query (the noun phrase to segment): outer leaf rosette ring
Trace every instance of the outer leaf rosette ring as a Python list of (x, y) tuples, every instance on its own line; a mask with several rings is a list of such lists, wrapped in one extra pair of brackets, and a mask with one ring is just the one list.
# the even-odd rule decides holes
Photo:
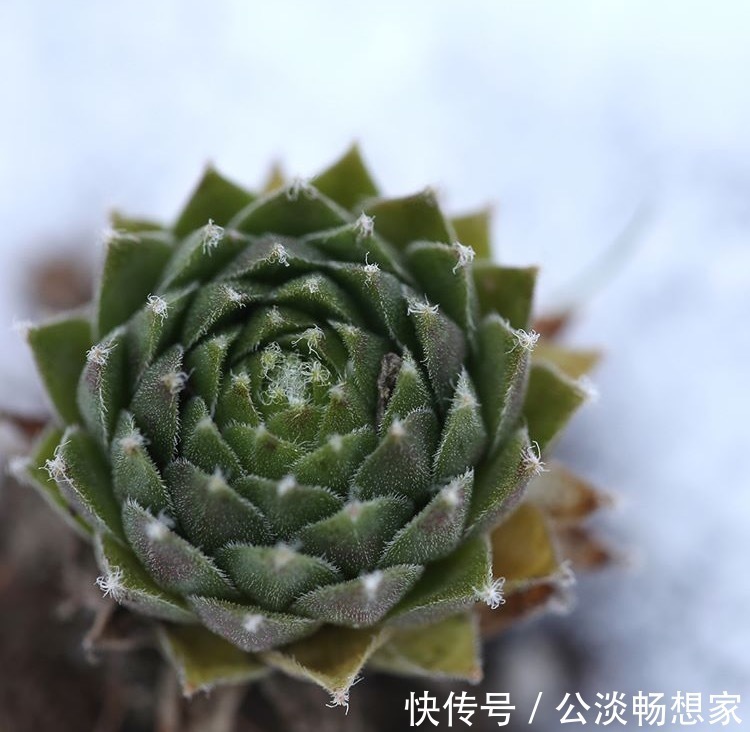
[[(492, 568), (490, 532), (517, 504), (528, 481), (540, 472), (540, 453), (586, 395), (577, 383), (549, 364), (530, 362), (536, 339), (527, 329), (535, 271), (490, 264), (486, 213), (447, 221), (430, 191), (403, 199), (381, 199), (355, 148), (311, 182), (298, 181), (255, 197), (209, 169), (174, 226), (167, 228), (116, 217), (93, 313), (76, 314), (30, 330), (29, 339), (61, 426), (47, 431), (27, 472), (72, 523), (95, 542), (103, 589), (135, 612), (163, 621), (165, 646), (182, 671), (187, 688), (254, 675), (269, 664), (312, 679), (336, 694), (344, 695), (367, 659), (401, 671), (428, 665), (408, 656), (424, 627), (437, 628), (473, 658), (477, 630), (469, 612), (478, 600), (500, 604), (500, 587)], [(462, 658), (434, 672), (476, 678), (479, 670)]]

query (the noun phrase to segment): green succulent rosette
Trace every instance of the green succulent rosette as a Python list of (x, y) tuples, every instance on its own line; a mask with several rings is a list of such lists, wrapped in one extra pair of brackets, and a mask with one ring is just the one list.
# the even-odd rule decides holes
[(365, 663), (396, 672), (479, 679), (477, 603), (501, 604), (503, 569), (492, 556), (493, 543), (512, 554), (545, 562), (522, 570), (520, 584), (554, 574), (559, 562), (539, 549), (539, 531), (516, 530), (510, 542), (492, 538), (518, 505), (530, 480), (540, 475), (544, 449), (587, 395), (579, 382), (549, 360), (532, 358), (536, 337), (528, 328), (536, 269), (503, 267), (490, 261), (488, 212), (446, 219), (430, 191), (399, 199), (381, 198), (355, 147), (322, 174), (255, 195), (208, 169), (172, 227), (115, 216), (93, 308), (30, 329), (28, 338), (57, 419), (40, 441), (24, 474), (95, 547), (102, 589), (127, 608), (159, 622), (164, 649), (176, 664), (187, 691), (256, 677), (272, 667), (315, 681), (342, 702)]

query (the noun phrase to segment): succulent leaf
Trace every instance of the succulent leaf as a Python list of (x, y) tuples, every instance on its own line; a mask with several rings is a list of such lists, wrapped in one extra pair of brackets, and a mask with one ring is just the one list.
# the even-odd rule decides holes
[(474, 280), (481, 314), (485, 315), (495, 312), (507, 320), (512, 328), (528, 329), (537, 272), (536, 268), (520, 268), (502, 267), (487, 261), (477, 261), (473, 268)]
[(218, 685), (243, 683), (261, 678), (269, 673), (269, 667), (257, 657), (242, 651), (234, 645), (202, 628), (170, 625), (162, 627), (161, 634), (162, 647), (177, 671), (184, 694), (189, 696), (200, 691), (210, 691)]
[(389, 641), (376, 651), (371, 662), (372, 667), (378, 670), (400, 675), (465, 680), (476, 684), (482, 677), (482, 667), (478, 623), (473, 613), (468, 612), (449, 617), (437, 622), (420, 627), (397, 630)]
[[(78, 313), (29, 330), (28, 341), (63, 429), (46, 430), (28, 464), (19, 471), (76, 529), (94, 540), (102, 590), (135, 612), (163, 621), (162, 646), (177, 668), (186, 692), (260, 677), (268, 665), (320, 684), (342, 705), (366, 662), (393, 672), (478, 680), (476, 602), (498, 607), (502, 572), (519, 608), (530, 589), (550, 586), (560, 564), (550, 528), (588, 511), (596, 494), (557, 469), (543, 474), (542, 454), (587, 394), (578, 378), (593, 364), (593, 356), (536, 343), (538, 336), (528, 329), (536, 269), (502, 267), (490, 262), (489, 211), (447, 219), (431, 190), (398, 199), (382, 198), (355, 145), (318, 177), (284, 182), (278, 174), (258, 194), (245, 190), (209, 167), (171, 228), (115, 214), (93, 314)], [(531, 480), (530, 501), (520, 503)]]
[(201, 227), (211, 218), (218, 226), (225, 226), (234, 215), (251, 203), (255, 197), (243, 188), (220, 175), (213, 167), (208, 166), (196, 188), (190, 196), (174, 226), (174, 232), (177, 237), (183, 238), (193, 231)]
[(168, 234), (161, 232), (120, 232), (114, 231), (107, 242), (107, 250), (100, 281), (97, 308), (97, 333), (100, 338), (104, 336), (127, 320), (145, 302), (148, 295), (153, 292), (164, 268), (172, 254), (174, 242)]
[(71, 424), (81, 420), (76, 397), (77, 385), (89, 351), (93, 343), (92, 325), (89, 319), (82, 315), (73, 314), (66, 318), (61, 318), (43, 325), (29, 328), (27, 336), (38, 370), (46, 388), (47, 394), (60, 418), (64, 424)]
[(308, 638), (295, 642), (284, 648), (264, 654), (264, 658), (270, 665), (291, 675), (317, 684), (332, 694), (334, 703), (343, 705), (347, 703), (349, 690), (358, 678), (361, 671), (371, 656), (388, 637), (388, 633), (382, 629), (355, 629), (326, 626)]
[(589, 393), (580, 381), (574, 381), (553, 366), (543, 363), (535, 363), (531, 366), (523, 409), (523, 414), (527, 423), (530, 437), (543, 451), (570, 419), (573, 414), (589, 397)]
[(451, 224), (456, 234), (457, 240), (465, 245), (471, 246), (475, 253), (478, 260), (492, 260), (491, 239), (491, 223), (492, 211), (489, 207), (481, 210), (450, 219)]

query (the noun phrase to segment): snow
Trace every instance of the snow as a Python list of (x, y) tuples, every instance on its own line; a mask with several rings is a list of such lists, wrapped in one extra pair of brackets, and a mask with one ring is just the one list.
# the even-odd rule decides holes
[[(11, 323), (28, 315), (19, 304), (20, 275), (31, 255), (87, 230), (93, 252), (108, 209), (171, 218), (209, 160), (240, 181), (257, 184), (272, 161), (280, 158), (289, 174), (309, 176), (358, 139), (384, 189), (405, 194), (433, 184), (453, 211), (495, 202), (496, 252), (511, 264), (541, 263), (543, 305), (585, 295), (589, 300), (570, 337), (575, 343), (602, 347), (608, 356), (595, 378), (602, 398), (583, 410), (559, 448), (589, 478), (621, 495), (623, 506), (605, 524), (638, 559), (631, 571), (601, 575), (578, 585), (579, 606), (565, 624), (595, 654), (590, 690), (740, 692), (750, 688), (750, 597), (747, 567), (750, 500), (747, 466), (749, 394), (745, 379), (750, 353), (750, 101), (748, 90), (750, 7), (746, 3), (625, 0), (607, 2), (380, 2), (376, 10), (345, 2), (210, 3), (136, 0), (120, 8), (74, 0), (61, 4), (30, 0), (5, 0), (0, 6), (0, 63), (5, 112), (0, 117), (0, 313), (2, 317), (2, 398), (7, 405), (31, 408), (42, 398), (30, 383), (30, 360)], [(639, 211), (649, 214), (603, 287), (592, 290), (585, 274)]]

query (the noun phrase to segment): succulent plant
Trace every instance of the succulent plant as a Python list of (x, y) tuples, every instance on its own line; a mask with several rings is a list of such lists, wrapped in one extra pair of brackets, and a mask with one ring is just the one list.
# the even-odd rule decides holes
[(28, 340), (56, 415), (22, 473), (95, 549), (103, 592), (158, 625), (162, 646), (179, 671), (185, 691), (256, 678), (273, 668), (314, 681), (343, 703), (365, 664), (397, 673), (477, 680), (481, 676), (477, 606), (519, 599), (508, 619), (556, 594), (564, 576), (550, 521), (584, 512), (589, 489), (558, 467), (546, 472), (541, 455), (588, 393), (577, 378), (592, 364), (589, 355), (539, 345), (529, 323), (536, 269), (498, 266), (490, 261), (488, 211), (448, 220), (429, 191), (398, 199), (382, 199), (356, 148), (311, 181), (274, 182), (256, 196), (208, 169), (172, 227), (114, 215), (95, 302), (87, 309), (29, 329)]

